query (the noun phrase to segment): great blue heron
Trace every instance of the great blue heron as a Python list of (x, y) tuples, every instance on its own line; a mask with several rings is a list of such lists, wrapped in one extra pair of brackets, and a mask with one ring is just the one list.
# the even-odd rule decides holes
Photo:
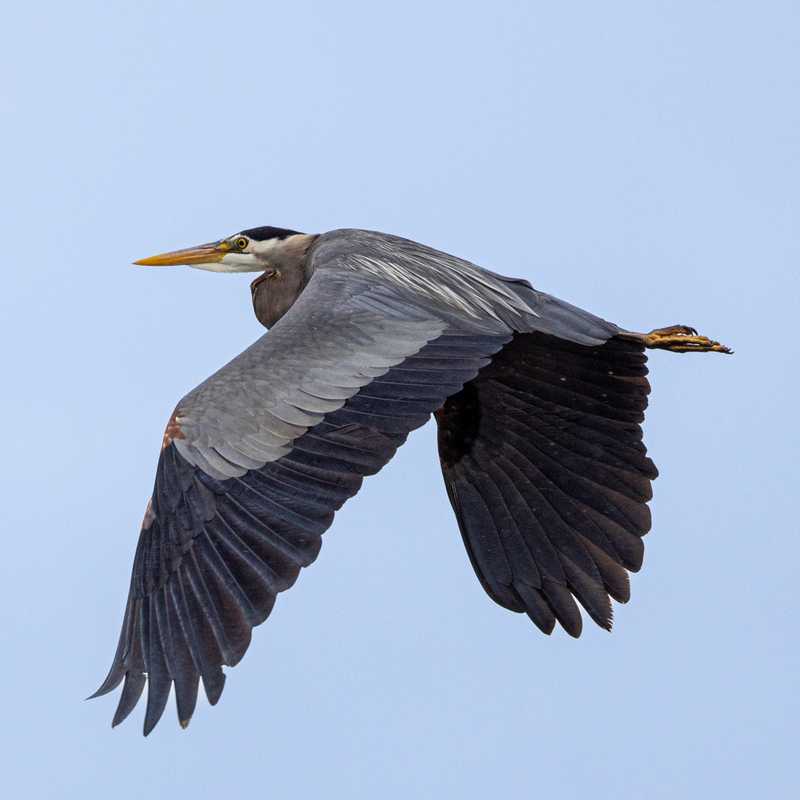
[(209, 244), (139, 260), (141, 265), (186, 265), (221, 272), (264, 272), (250, 285), (255, 315), (270, 331), (180, 400), (165, 428), (153, 492), (142, 521), (122, 630), (110, 672), (94, 697), (124, 684), (113, 725), (129, 715), (148, 683), (144, 735), (160, 720), (173, 682), (179, 722), (185, 728), (194, 712), (201, 677), (210, 704), (218, 702), (225, 680), (222, 665), (236, 665), (249, 645), (252, 628), (267, 619), (278, 593), (292, 586), (301, 568), (313, 562), (336, 510), (393, 456), (410, 432), (435, 415), (443, 479), (472, 565), (487, 594), (504, 608), (525, 614), (548, 635), (557, 622), (574, 637), (582, 631), (577, 601), (600, 627), (611, 628), (611, 602), (629, 600), (628, 572), (640, 569), (643, 556), (642, 536), (650, 529), (651, 482), (658, 474), (642, 443), (641, 425), (649, 391), (645, 348), (678, 352), (731, 351), (681, 324), (643, 334), (631, 332), (535, 289), (525, 280), (507, 278), (417, 243), (387, 234), (349, 229), (314, 235), (261, 226)]

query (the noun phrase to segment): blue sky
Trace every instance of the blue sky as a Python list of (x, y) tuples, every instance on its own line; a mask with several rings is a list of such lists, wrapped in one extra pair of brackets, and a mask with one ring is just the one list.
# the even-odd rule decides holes
[[(800, 12), (793, 2), (358, 3), (30, 3), (5, 9), (0, 89), (4, 264), (0, 305), (5, 375), (0, 411), (5, 420), (0, 574), (3, 708), (0, 756), (8, 796), (82, 798), (293, 796), (360, 798), (535, 796), (636, 798), (794, 796), (798, 713), (797, 567), (800, 550), (796, 503), (800, 136)], [(188, 731), (178, 729), (172, 707), (149, 739), (141, 738), (142, 708), (112, 733), (113, 700), (82, 701), (100, 682), (113, 656), (139, 524), (152, 483), (163, 424), (180, 397), (261, 333), (249, 309), (248, 277), (129, 267), (132, 259), (264, 224), (319, 231), (348, 225), (406, 235), (511, 274), (635, 330), (684, 321), (735, 347), (734, 358), (653, 355), (646, 441), (659, 469), (645, 563), (611, 634), (589, 627), (578, 642), (559, 632), (549, 638), (488, 600), (472, 573), (442, 486), (431, 426), (416, 433), (389, 466), (338, 514), (317, 562), (282, 596), (213, 710), (202, 701)]]

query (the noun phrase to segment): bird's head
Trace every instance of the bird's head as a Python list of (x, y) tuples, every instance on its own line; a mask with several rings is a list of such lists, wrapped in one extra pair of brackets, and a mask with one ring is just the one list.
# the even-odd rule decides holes
[(265, 226), (244, 230), (221, 240), (189, 248), (169, 252), (135, 261), (136, 265), (151, 266), (185, 265), (214, 272), (258, 272), (263, 273), (251, 283), (252, 304), (257, 318), (265, 327), (269, 327), (282, 317), (295, 302), (310, 278), (310, 268), (307, 262), (308, 250), (318, 236), (286, 229)]
[(155, 266), (186, 265), (200, 269), (217, 272), (262, 272), (272, 269), (279, 269), (284, 262), (293, 260), (305, 253), (314, 237), (292, 230), (267, 226), (244, 230), (217, 241), (188, 248), (168, 252), (135, 261), (136, 265)]

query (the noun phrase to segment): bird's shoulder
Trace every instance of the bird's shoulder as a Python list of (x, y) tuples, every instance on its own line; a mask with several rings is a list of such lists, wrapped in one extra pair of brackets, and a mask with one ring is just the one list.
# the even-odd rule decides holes
[(316, 266), (339, 264), (353, 255), (357, 255), (401, 262), (416, 262), (415, 267), (423, 269), (427, 266), (439, 265), (452, 269), (461, 269), (483, 273), (500, 281), (532, 288), (530, 282), (524, 278), (507, 276), (455, 255), (408, 238), (393, 234), (365, 229), (341, 228), (324, 233), (319, 236), (309, 252), (309, 261)]
[(321, 235), (309, 252), (309, 265), (312, 272), (333, 272), (358, 276), (393, 289), (412, 301), (448, 314), (455, 314), (465, 319), (488, 319), (501, 320), (512, 328), (535, 315), (534, 307), (538, 300), (538, 295), (527, 280), (504, 276), (466, 260), (407, 238), (375, 231), (356, 229), (339, 229)]

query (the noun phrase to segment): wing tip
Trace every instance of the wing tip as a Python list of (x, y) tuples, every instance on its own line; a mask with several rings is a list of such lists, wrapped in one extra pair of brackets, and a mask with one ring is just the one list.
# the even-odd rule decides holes
[(149, 714), (145, 716), (145, 720), (143, 724), (143, 736), (146, 737), (150, 734), (155, 727), (159, 720), (157, 719), (151, 719)]
[(226, 680), (226, 676), (221, 666), (217, 669), (202, 675), (202, 681), (206, 696), (208, 701), (211, 706), (215, 706), (218, 702), (222, 694)]
[(111, 668), (107, 676), (96, 691), (85, 698), (86, 701), (98, 698), (107, 694), (117, 688), (122, 681), (125, 674), (123, 670), (115, 663)]

